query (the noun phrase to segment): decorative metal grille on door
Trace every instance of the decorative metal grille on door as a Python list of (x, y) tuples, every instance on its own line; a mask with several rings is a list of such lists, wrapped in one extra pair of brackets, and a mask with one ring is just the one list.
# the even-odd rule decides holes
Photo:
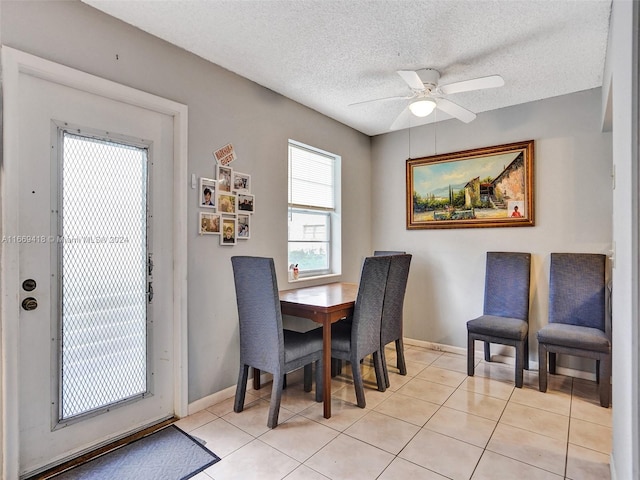
[(61, 319), (59, 421), (107, 408), (111, 405), (141, 397), (149, 392), (147, 359), (148, 327), (147, 297), (150, 279), (147, 233), (148, 153), (147, 147), (133, 146), (116, 141), (62, 131), (62, 146), (61, 199), (59, 204), (58, 257), (61, 278), (59, 285)]

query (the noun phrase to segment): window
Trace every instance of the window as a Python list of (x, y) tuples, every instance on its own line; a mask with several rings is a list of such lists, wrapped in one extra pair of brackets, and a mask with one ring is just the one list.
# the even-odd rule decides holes
[(63, 241), (57, 243), (62, 278), (60, 304), (61, 320), (59, 420), (64, 420), (97, 411), (102, 411), (117, 403), (144, 396), (148, 391), (147, 339), (149, 335), (147, 310), (148, 258), (147, 241), (148, 150), (146, 146), (134, 146), (106, 138), (96, 138), (61, 130), (62, 149), (61, 178), (62, 192), (59, 221)]
[(288, 148), (288, 265), (298, 265), (299, 277), (319, 276), (340, 273), (340, 234), (341, 228), (339, 210), (339, 187), (340, 157), (290, 140)]

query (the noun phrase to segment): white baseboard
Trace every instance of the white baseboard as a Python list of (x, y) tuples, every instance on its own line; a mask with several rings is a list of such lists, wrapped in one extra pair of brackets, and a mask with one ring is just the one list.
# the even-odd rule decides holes
[[(403, 338), (404, 344), (417, 346), (443, 352), (466, 355), (468, 349), (461, 347), (457, 347), (443, 344), (407, 338)], [(588, 380), (595, 381), (596, 377), (595, 373), (572, 369), (565, 367), (557, 366), (555, 371), (559, 374)], [(493, 354), (491, 358), (493, 362), (503, 363), (509, 365), (515, 365), (515, 358), (511, 356), (498, 354)], [(538, 370), (539, 366), (538, 362), (529, 360), (529, 370)], [(475, 348), (479, 358), (483, 358), (482, 349)]]
[[(227, 399), (235, 396), (236, 386), (235, 384), (215, 393), (202, 398), (193, 402), (188, 405), (188, 415), (191, 415), (205, 409), (210, 407)], [(272, 375), (268, 373), (261, 373), (260, 379), (262, 384), (264, 384), (272, 380)], [(248, 388), (247, 392), (253, 392), (253, 390)], [(252, 382), (251, 376), (247, 382)]]
[(613, 456), (613, 451), (610, 455), (610, 470), (611, 480), (617, 480), (617, 476), (615, 468), (615, 464)]
[(556, 369), (557, 373), (563, 375), (594, 381), (596, 381), (596, 377), (595, 373), (593, 373), (557, 366)]
[(227, 399), (234, 396), (236, 387), (235, 385), (230, 386), (230, 387), (207, 396), (188, 404), (188, 416), (210, 407)]
[(417, 346), (443, 352), (458, 354), (462, 355), (466, 355), (466, 348), (457, 347), (448, 345), (425, 341), (407, 338), (403, 338), (403, 343), (409, 345)]

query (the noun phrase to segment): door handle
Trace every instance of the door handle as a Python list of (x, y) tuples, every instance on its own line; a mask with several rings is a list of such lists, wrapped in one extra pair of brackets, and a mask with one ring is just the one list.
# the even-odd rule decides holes
[(35, 310), (36, 309), (38, 305), (37, 300), (33, 297), (26, 297), (22, 302), (22, 308), (27, 311)]

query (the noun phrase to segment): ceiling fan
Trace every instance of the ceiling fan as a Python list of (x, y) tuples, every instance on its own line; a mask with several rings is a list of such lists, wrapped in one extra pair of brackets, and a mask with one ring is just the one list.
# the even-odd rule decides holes
[(405, 70), (397, 71), (398, 75), (405, 81), (412, 91), (411, 95), (390, 97), (354, 103), (353, 105), (378, 101), (399, 99), (406, 100), (412, 100), (391, 125), (391, 130), (398, 128), (407, 122), (411, 114), (417, 117), (426, 117), (436, 108), (466, 123), (470, 122), (475, 119), (476, 114), (444, 97), (448, 95), (464, 92), (499, 87), (504, 85), (504, 79), (499, 75), (494, 75), (461, 81), (443, 85), (439, 84), (440, 74), (436, 69), (426, 68), (415, 71)]

